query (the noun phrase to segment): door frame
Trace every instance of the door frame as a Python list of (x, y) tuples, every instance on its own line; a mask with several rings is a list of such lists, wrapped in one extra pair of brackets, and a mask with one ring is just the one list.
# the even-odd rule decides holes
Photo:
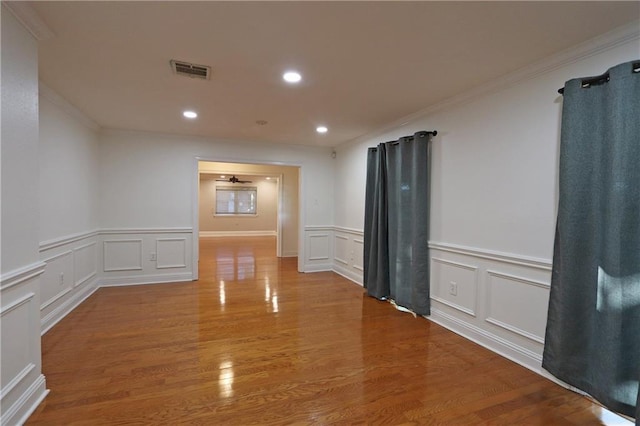
[[(199, 162), (213, 162), (239, 164), (275, 166), (294, 167), (298, 168), (298, 240), (297, 244), (298, 262), (298, 272), (304, 272), (304, 232), (306, 220), (302, 206), (304, 205), (303, 174), (303, 167), (300, 163), (272, 162), (206, 157), (195, 156), (192, 167), (192, 239), (192, 279), (196, 281), (199, 277), (199, 194), (200, 177)], [(277, 218), (277, 256), (282, 258), (282, 211), (283, 205), (282, 200), (283, 182), (283, 178), (282, 174), (278, 174), (278, 199), (277, 203), (278, 207)], [(252, 173), (258, 177), (261, 173)], [(213, 174), (218, 172), (208, 172)]]

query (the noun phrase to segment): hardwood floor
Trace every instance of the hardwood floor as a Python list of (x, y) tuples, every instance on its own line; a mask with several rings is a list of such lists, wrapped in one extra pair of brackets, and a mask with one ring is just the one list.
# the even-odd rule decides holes
[(102, 288), (42, 337), (43, 368), (51, 393), (32, 416), (28, 425), (166, 425), (397, 424), (596, 425), (604, 413), (597, 405), (425, 319), (396, 311), (391, 305), (365, 296), (361, 287), (333, 273), (300, 274), (296, 270), (296, 258), (276, 259), (274, 237), (234, 239), (202, 238), (199, 282)]

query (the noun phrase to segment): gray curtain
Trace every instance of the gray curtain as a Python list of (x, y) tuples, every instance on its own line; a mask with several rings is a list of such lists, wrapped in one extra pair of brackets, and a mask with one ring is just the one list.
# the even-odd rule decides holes
[(364, 285), (369, 295), (381, 299), (392, 299), (398, 305), (421, 315), (430, 315), (429, 270), (428, 240), (429, 236), (429, 186), (430, 142), (431, 132), (419, 132), (411, 136), (402, 138), (397, 141), (384, 143), (368, 151), (365, 211), (364, 248)]
[(640, 74), (631, 62), (612, 67), (605, 77), (587, 87), (582, 87), (587, 79), (572, 79), (565, 84), (562, 117), (558, 214), (554, 248), (552, 279), (543, 362), (543, 367), (560, 379), (588, 393), (614, 411), (638, 418), (640, 367)]

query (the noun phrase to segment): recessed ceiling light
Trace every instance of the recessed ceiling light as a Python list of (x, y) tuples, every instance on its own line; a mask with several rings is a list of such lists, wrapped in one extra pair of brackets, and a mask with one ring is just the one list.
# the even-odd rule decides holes
[(301, 81), (301, 74), (295, 71), (288, 71), (283, 74), (283, 78), (286, 82), (291, 83), (297, 83)]
[(317, 132), (323, 134), (328, 132), (328, 128), (325, 126), (318, 126), (316, 129)]
[(220, 178), (224, 178), (223, 179), (227, 177), (224, 175), (220, 175)]
[(186, 118), (193, 119), (197, 118), (198, 114), (196, 112), (187, 110), (183, 112), (183, 116)]

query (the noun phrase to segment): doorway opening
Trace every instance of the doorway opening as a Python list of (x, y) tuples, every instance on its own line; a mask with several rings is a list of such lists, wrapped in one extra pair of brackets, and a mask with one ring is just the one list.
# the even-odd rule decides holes
[[(299, 208), (300, 166), (221, 162), (198, 160), (198, 174), (196, 220), (198, 226), (197, 241), (202, 237), (229, 237), (276, 236), (276, 257), (297, 257), (299, 253)], [(196, 263), (199, 255), (195, 251)]]

